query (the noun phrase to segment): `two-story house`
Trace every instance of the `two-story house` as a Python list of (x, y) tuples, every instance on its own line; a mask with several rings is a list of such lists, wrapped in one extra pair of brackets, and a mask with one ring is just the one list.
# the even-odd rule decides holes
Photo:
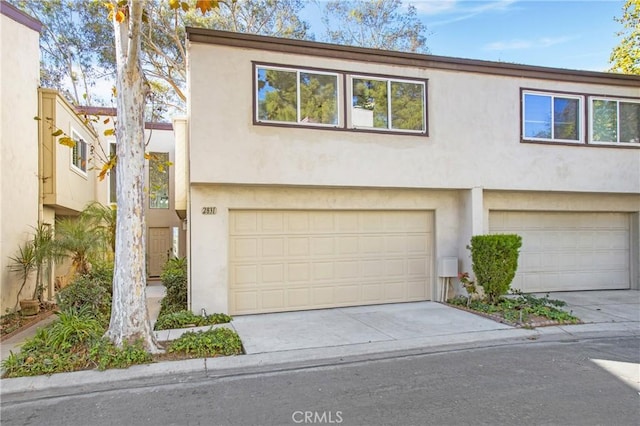
[(467, 246), (473, 234), (516, 233), (524, 237), (518, 271), (512, 287), (527, 292), (638, 288), (640, 268), (640, 76), (549, 68), (396, 52), (190, 28), (188, 35), (189, 117), (183, 140), (177, 140), (177, 166), (185, 183), (178, 197), (187, 213), (190, 268), (190, 303), (192, 310), (244, 314), (439, 299), (443, 272), (438, 266), (443, 258), (454, 258), (460, 272), (472, 270)]

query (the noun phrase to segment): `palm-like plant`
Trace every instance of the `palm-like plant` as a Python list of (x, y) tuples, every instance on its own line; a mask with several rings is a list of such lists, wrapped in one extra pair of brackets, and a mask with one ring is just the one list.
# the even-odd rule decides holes
[(112, 253), (115, 252), (115, 242), (116, 228), (117, 210), (115, 204), (108, 206), (103, 205), (98, 202), (92, 202), (86, 206), (81, 215), (87, 218), (88, 220), (93, 222), (97, 229), (104, 233), (104, 237), (108, 245), (111, 249)]
[(10, 271), (18, 273), (22, 281), (21, 285), (16, 297), (16, 304), (13, 311), (16, 311), (19, 304), (20, 295), (26, 284), (29, 277), (36, 266), (36, 259), (34, 246), (32, 241), (27, 241), (19, 249), (18, 253), (14, 256), (9, 258), (11, 262), (9, 266)]
[(100, 231), (99, 226), (94, 219), (85, 215), (81, 215), (75, 218), (67, 217), (57, 220), (56, 225), (56, 244), (72, 259), (72, 268), (69, 275), (88, 273), (90, 269), (90, 259), (98, 257), (104, 253), (106, 246), (104, 233)]
[(32, 243), (34, 250), (34, 256), (36, 275), (36, 285), (34, 289), (33, 300), (37, 299), (42, 303), (42, 296), (44, 288), (43, 280), (50, 278), (51, 267), (53, 263), (62, 259), (64, 254), (55, 241), (51, 227), (40, 222), (34, 229), (34, 233)]

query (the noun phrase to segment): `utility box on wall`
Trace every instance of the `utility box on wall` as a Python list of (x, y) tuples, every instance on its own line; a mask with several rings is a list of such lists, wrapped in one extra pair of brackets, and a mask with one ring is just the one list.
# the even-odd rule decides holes
[(447, 278), (458, 277), (458, 258), (454, 257), (443, 257), (439, 258), (438, 267), (438, 271), (439, 277), (445, 277)]

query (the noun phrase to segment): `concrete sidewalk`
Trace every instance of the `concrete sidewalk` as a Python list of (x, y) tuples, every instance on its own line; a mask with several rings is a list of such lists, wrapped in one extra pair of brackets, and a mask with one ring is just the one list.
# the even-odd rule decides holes
[[(167, 362), (131, 367), (125, 370), (87, 371), (32, 377), (0, 380), (1, 394), (6, 395), (29, 391), (78, 393), (83, 385), (110, 387), (121, 381), (143, 381), (149, 383), (162, 383), (186, 377), (190, 380), (199, 377), (203, 378), (333, 364), (446, 350), (550, 340), (570, 340), (583, 337), (640, 336), (640, 292), (631, 290), (586, 292), (552, 293), (549, 298), (565, 300), (568, 304), (565, 309), (573, 312), (583, 320), (584, 324), (527, 329), (515, 328), (435, 302), (423, 302), (243, 316), (236, 317), (228, 327), (233, 327), (241, 336), (247, 355)], [(173, 339), (186, 330), (156, 332), (161, 339), (170, 333)], [(161, 297), (154, 297), (158, 304)]]

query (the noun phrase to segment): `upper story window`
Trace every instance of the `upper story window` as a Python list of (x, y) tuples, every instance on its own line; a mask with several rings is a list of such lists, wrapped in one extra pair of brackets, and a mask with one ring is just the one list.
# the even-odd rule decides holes
[(425, 98), (425, 86), (424, 82), (407, 81), (357, 76), (351, 78), (351, 112), (350, 123), (353, 128), (368, 128), (416, 132), (422, 132), (426, 131)]
[(526, 90), (523, 94), (523, 138), (529, 140), (571, 142), (579, 142), (583, 141), (581, 118), (583, 114), (583, 102), (581, 96), (532, 92)]
[(149, 207), (152, 209), (169, 209), (169, 170), (168, 165), (170, 164), (169, 159), (169, 154), (167, 153), (153, 152), (149, 154)]
[(87, 169), (87, 144), (85, 140), (74, 130), (72, 130), (72, 139), (74, 140), (75, 144), (72, 150), (72, 160), (71, 158), (72, 167), (82, 172), (82, 173), (86, 173)]
[(426, 80), (397, 78), (375, 75), (357, 75), (342, 71), (313, 70), (283, 66), (254, 64), (255, 78), (255, 123), (286, 125), (302, 125), (344, 130), (381, 131), (427, 135), (427, 121)]
[(640, 100), (632, 100), (590, 97), (590, 129), (591, 141), (595, 143), (640, 143)]
[(268, 67), (257, 67), (256, 73), (257, 83), (257, 120), (263, 122), (290, 123), (335, 126), (339, 125), (338, 86), (338, 75), (334, 74), (315, 71), (296, 70)]

